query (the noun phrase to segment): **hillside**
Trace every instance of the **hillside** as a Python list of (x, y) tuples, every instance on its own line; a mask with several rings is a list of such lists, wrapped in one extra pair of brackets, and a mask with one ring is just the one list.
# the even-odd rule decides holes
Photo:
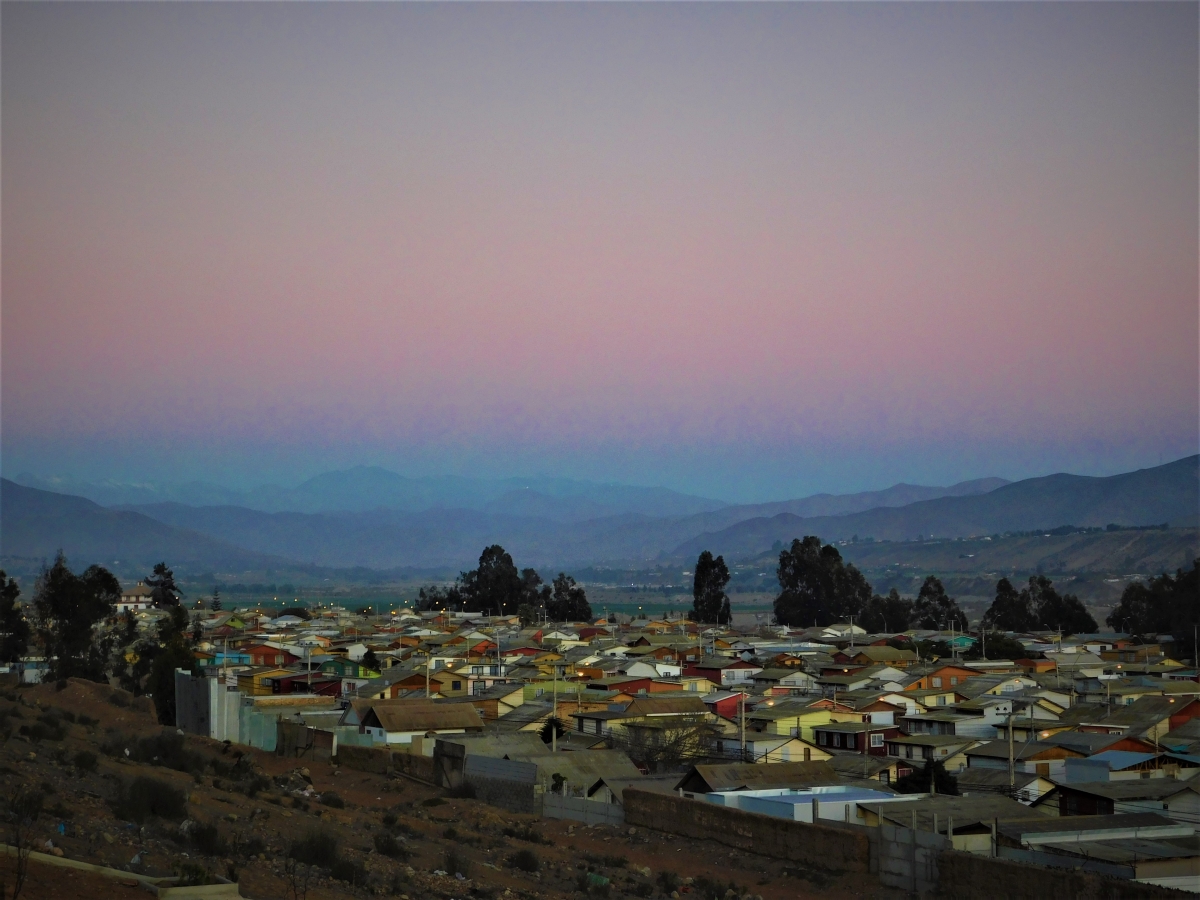
[(41, 564), (61, 549), (77, 570), (95, 562), (121, 572), (148, 572), (155, 563), (165, 560), (184, 569), (219, 568), (237, 571), (277, 567), (287, 562), (248, 550), (192, 530), (177, 528), (136, 512), (105, 509), (87, 499), (31, 489), (0, 478), (0, 556), (10, 570)]
[(1110, 523), (1127, 526), (1166, 523), (1186, 528), (1200, 523), (1200, 457), (1194, 456), (1158, 467), (1103, 478), (1060, 474), (1014, 482), (982, 495), (938, 498), (895, 508), (880, 508), (845, 516), (802, 517), (788, 513), (748, 520), (718, 531), (701, 534), (674, 547), (671, 556), (686, 558), (706, 549), (729, 556), (742, 557), (761, 553), (778, 541), (788, 542), (805, 534), (816, 534), (827, 540), (846, 540), (855, 535), (883, 540), (906, 541), (921, 537), (960, 537), (1053, 528), (1060, 525), (1105, 526)]

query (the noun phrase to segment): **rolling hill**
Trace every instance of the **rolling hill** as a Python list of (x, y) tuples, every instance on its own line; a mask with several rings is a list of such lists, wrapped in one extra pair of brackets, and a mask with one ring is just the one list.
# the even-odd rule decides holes
[(1167, 523), (1179, 527), (1192, 527), (1200, 523), (1200, 456), (1191, 456), (1166, 465), (1108, 477), (1093, 477), (1059, 474), (1015, 482), (976, 496), (938, 498), (894, 508), (879, 508), (844, 516), (802, 517), (787, 513), (745, 520), (722, 530), (701, 534), (676, 546), (671, 555), (687, 557), (706, 549), (729, 556), (741, 557), (759, 554), (778, 541), (788, 542), (805, 534), (816, 534), (827, 540), (844, 540), (856, 535), (883, 540), (905, 541), (921, 537), (955, 537), (1052, 528), (1060, 525), (1105, 526), (1111, 523), (1127, 526)]
[(26, 566), (50, 560), (60, 548), (77, 569), (95, 563), (123, 572), (149, 572), (158, 561), (168, 560), (173, 565), (198, 570), (204, 568), (227, 568), (235, 570), (263, 569), (289, 564), (284, 560), (257, 553), (198, 532), (175, 527), (136, 512), (107, 509), (86, 499), (28, 488), (0, 478), (0, 555), (11, 567), (11, 561), (20, 561)]

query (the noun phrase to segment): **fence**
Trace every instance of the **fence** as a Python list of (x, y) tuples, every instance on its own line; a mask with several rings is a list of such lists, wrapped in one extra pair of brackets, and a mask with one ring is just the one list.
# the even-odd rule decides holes
[(931, 832), (916, 831), (882, 822), (873, 842), (877, 848), (878, 874), (880, 881), (885, 885), (921, 895), (937, 890), (939, 883), (938, 859), (941, 851), (950, 849), (950, 843), (944, 836)]
[(625, 821), (624, 808), (618, 803), (609, 803), (577, 797), (564, 796), (551, 792), (542, 793), (542, 815), (547, 818), (572, 820), (591, 825), (603, 824), (620, 825)]

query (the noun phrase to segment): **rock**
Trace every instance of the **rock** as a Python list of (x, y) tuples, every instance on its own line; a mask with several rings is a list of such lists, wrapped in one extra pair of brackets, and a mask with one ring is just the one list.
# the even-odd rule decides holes
[(309, 769), (306, 767), (304, 767), (299, 770), (299, 774), (304, 778), (307, 779), (311, 778)]
[(29, 761), (33, 761), (37, 758), (35, 752), (30, 751), (26, 757)]
[(64, 857), (64, 852), (60, 847), (55, 847), (50, 850), (51, 854), (57, 857)]
[(286, 818), (291, 818), (294, 814), (291, 812), (286, 810), (282, 810), (280, 814)]
[(105, 842), (109, 844), (113, 844), (115, 839), (112, 834), (106, 833), (102, 833), (102, 837)]
[(131, 859), (129, 864), (132, 866), (137, 866), (141, 865), (142, 859), (140, 853), (134, 855)]
[(54, 848), (54, 844), (52, 840), (48, 839), (44, 843), (41, 848), (45, 851), (49, 851)]
[(636, 827), (630, 827), (628, 831), (628, 835), (632, 836), (637, 834), (637, 830)]
[(644, 866), (637, 870), (644, 877), (649, 878), (652, 874), (652, 869), (648, 866)]

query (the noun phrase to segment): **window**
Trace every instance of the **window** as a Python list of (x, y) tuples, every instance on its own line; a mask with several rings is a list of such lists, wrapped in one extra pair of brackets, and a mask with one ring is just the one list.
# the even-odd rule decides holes
[(905, 746), (904, 751), (905, 749), (905, 758), (909, 759), (913, 759), (913, 750), (912, 746)]
[(805, 747), (803, 751), (803, 761), (807, 762), (811, 761), (811, 748)]
[(833, 736), (833, 747), (841, 747), (841, 735), (836, 732)]
[(937, 701), (938, 706), (946, 706), (946, 698), (943, 694), (942, 696), (938, 696)]
[(457, 680), (453, 680), (451, 684), (451, 689), (456, 691), (461, 689), (461, 681)]
[(958, 681), (957, 676), (951, 676), (949, 682), (951, 686), (957, 685)]
[(852, 749), (856, 749), (857, 744), (856, 740), (856, 736), (852, 734), (845, 735), (845, 747)]
[(935, 688), (940, 688), (942, 685), (942, 679), (939, 675), (932, 678), (932, 686)]
[(826, 734), (822, 732), (818, 732), (818, 743), (821, 747), (826, 745), (827, 738)]
[(879, 733), (874, 733), (870, 735), (870, 746), (873, 748), (881, 748), (884, 744), (884, 735)]

